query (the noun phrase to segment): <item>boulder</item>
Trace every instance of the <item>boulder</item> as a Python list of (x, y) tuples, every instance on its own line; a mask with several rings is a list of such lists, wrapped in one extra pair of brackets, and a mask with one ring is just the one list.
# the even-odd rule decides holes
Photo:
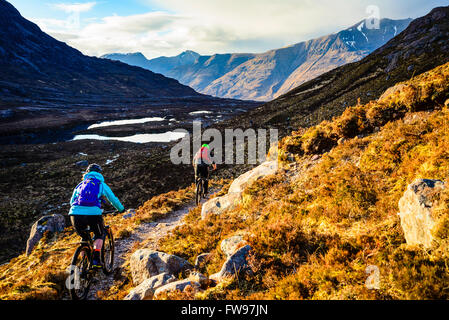
[(194, 267), (187, 261), (177, 256), (168, 254), (163, 252), (160, 252), (149, 249), (140, 249), (132, 254), (130, 261), (130, 267), (134, 285), (138, 285), (146, 279), (162, 273), (168, 273), (176, 276), (178, 273), (186, 271)]
[(177, 290), (181, 291), (182, 292), (188, 287), (192, 287), (195, 291), (199, 291), (199, 290), (201, 286), (199, 282), (193, 281), (189, 279), (183, 279), (181, 280), (175, 281), (158, 288), (154, 293), (154, 298), (158, 298), (159, 295), (163, 293), (173, 292)]
[(87, 167), (89, 163), (88, 162), (87, 160), (83, 160), (76, 162), (75, 165), (81, 167)]
[(377, 101), (380, 103), (386, 103), (390, 101), (391, 97), (404, 90), (408, 86), (405, 84), (397, 84), (394, 86), (390, 87), (379, 97)]
[(225, 239), (221, 242), (221, 249), (226, 255), (228, 257), (232, 256), (236, 251), (239, 248), (246, 244), (246, 242), (241, 235), (236, 235), (229, 238)]
[(201, 214), (203, 220), (210, 214), (215, 214), (219, 215), (225, 211), (233, 209), (241, 200), (244, 189), (255, 181), (261, 178), (275, 173), (278, 168), (278, 163), (277, 160), (267, 161), (253, 169), (241, 175), (233, 181), (226, 195), (211, 199), (203, 204)]
[(399, 215), (401, 220), (401, 224), (407, 244), (414, 245), (422, 245), (426, 248), (430, 248), (432, 245), (433, 237), (431, 232), (435, 224), (433, 214), (433, 197), (444, 188), (444, 184), (441, 180), (418, 179), (408, 186), (407, 189), (402, 197), (399, 201)]
[(163, 273), (152, 277), (145, 280), (139, 285), (130, 291), (130, 293), (123, 300), (148, 300), (152, 298), (156, 289), (163, 286), (167, 284), (175, 281), (177, 279), (172, 275), (167, 273)]
[(278, 163), (275, 159), (274, 161), (269, 161), (265, 162), (253, 169), (241, 175), (236, 179), (232, 183), (229, 189), (228, 194), (236, 193), (240, 194), (251, 184), (255, 181), (263, 177), (276, 173), (278, 167)]
[(251, 246), (247, 245), (236, 251), (233, 255), (229, 257), (223, 265), (221, 269), (218, 273), (212, 274), (209, 278), (214, 281), (220, 282), (227, 278), (231, 277), (242, 272), (246, 272), (250, 271), (247, 261), (247, 256), (251, 250)]
[(226, 195), (208, 200), (208, 201), (203, 204), (201, 214), (202, 219), (205, 219), (208, 215), (212, 214), (219, 215), (226, 211), (234, 208), (240, 203), (241, 199), (241, 194), (230, 194), (226, 194)]
[(44, 233), (48, 231), (52, 233), (61, 232), (65, 229), (65, 220), (63, 215), (57, 214), (52, 215), (48, 215), (42, 217), (34, 223), (31, 229), (29, 237), (27, 241), (26, 254), (27, 255), (31, 254), (32, 251), (44, 234)]

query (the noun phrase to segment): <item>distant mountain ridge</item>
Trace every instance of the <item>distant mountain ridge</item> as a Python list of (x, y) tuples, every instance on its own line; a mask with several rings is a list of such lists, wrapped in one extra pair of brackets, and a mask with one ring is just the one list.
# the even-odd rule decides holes
[(224, 125), (231, 127), (237, 123), (241, 126), (267, 126), (279, 128), (281, 136), (289, 133), (292, 128), (308, 127), (340, 115), (349, 106), (353, 106), (359, 103), (365, 104), (380, 97), (383, 92), (396, 83), (408, 80), (413, 77), (445, 63), (449, 62), (449, 6), (434, 8), (429, 14), (413, 20), (405, 30), (376, 50), (361, 60), (338, 67), (302, 84), (277, 98), (249, 112), (243, 116), (239, 116)]
[(178, 81), (150, 71), (130, 66), (124, 63), (86, 56), (77, 50), (53, 38), (40, 30), (38, 26), (22, 17), (19, 12), (10, 4), (4, 0), (0, 0), (0, 104), (9, 105), (13, 103), (29, 103), (34, 101), (55, 103), (71, 101), (82, 102), (124, 102), (133, 99), (156, 99), (190, 97), (207, 98), (192, 89), (179, 83)]
[[(192, 51), (186, 51), (175, 57), (162, 57), (145, 61), (139, 59), (138, 65), (142, 67), (176, 79), (202, 93), (220, 97), (266, 101), (278, 97), (301, 84), (337, 67), (352, 62), (358, 61), (387, 42), (406, 28), (412, 19), (395, 20), (389, 19), (380, 19), (378, 29), (369, 29), (362, 21), (340, 32), (259, 54), (248, 53), (228, 54), (217, 54), (210, 56), (202, 56)], [(128, 55), (109, 54), (102, 57), (133, 64)], [(141, 53), (135, 53), (136, 57), (141, 57)], [(189, 56), (189, 61), (184, 57)]]

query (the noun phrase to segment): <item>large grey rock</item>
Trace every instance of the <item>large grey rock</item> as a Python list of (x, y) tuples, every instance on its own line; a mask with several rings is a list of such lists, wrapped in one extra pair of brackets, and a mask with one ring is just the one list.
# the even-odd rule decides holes
[(241, 199), (241, 194), (238, 193), (234, 194), (230, 194), (226, 194), (226, 195), (208, 200), (208, 201), (203, 204), (201, 214), (202, 219), (205, 219), (208, 215), (212, 214), (219, 215), (226, 211), (234, 208), (240, 203)]
[(172, 275), (167, 273), (163, 273), (152, 277), (145, 280), (140, 284), (136, 287), (132, 289), (128, 295), (123, 300), (148, 300), (152, 298), (156, 289), (165, 285), (172, 282), (176, 281), (176, 278)]
[(34, 223), (31, 229), (29, 237), (27, 241), (26, 254), (27, 255), (31, 254), (32, 251), (36, 245), (42, 237), (44, 233), (48, 231), (54, 233), (63, 231), (65, 227), (65, 220), (63, 216), (59, 214), (54, 214), (52, 215), (48, 215), (42, 217)]
[(228, 191), (228, 194), (237, 193), (241, 193), (251, 184), (255, 181), (263, 177), (276, 173), (278, 168), (278, 164), (277, 160), (272, 160), (274, 161), (269, 161), (265, 162), (251, 170), (241, 175), (236, 179), (232, 183)]
[(233, 255), (229, 257), (223, 265), (221, 269), (218, 273), (212, 274), (209, 278), (217, 282), (221, 282), (225, 279), (232, 277), (241, 273), (241, 272), (245, 272), (250, 271), (247, 260), (247, 257), (252, 248), (248, 244), (236, 251)]
[(200, 289), (201, 285), (199, 282), (194, 281), (190, 279), (183, 279), (181, 280), (175, 281), (158, 288), (154, 293), (154, 298), (158, 298), (162, 293), (174, 292), (174, 291), (178, 290), (182, 292), (189, 286), (193, 288), (196, 292)]
[(83, 160), (76, 162), (75, 165), (81, 167), (87, 167), (89, 164), (90, 163), (86, 160)]
[(214, 214), (218, 215), (228, 210), (232, 209), (239, 204), (242, 198), (242, 193), (245, 189), (248, 186), (258, 179), (275, 173), (278, 168), (278, 164), (277, 160), (265, 162), (253, 169), (241, 175), (233, 181), (226, 195), (211, 199), (203, 204), (201, 214), (203, 220), (210, 214)]
[(224, 239), (221, 243), (221, 249), (226, 255), (228, 257), (232, 256), (236, 251), (239, 248), (243, 246), (246, 242), (241, 235), (235, 235), (231, 237), (226, 239)]
[(444, 184), (441, 180), (418, 179), (408, 186), (407, 189), (402, 197), (399, 201), (399, 207), (400, 211), (398, 214), (401, 220), (401, 224), (407, 244), (416, 245), (422, 245), (429, 249), (432, 245), (433, 237), (431, 232), (435, 224), (435, 220), (433, 214), (433, 208), (432, 197), (444, 188)]
[(149, 249), (140, 249), (132, 254), (130, 261), (130, 267), (134, 285), (138, 285), (146, 279), (162, 273), (167, 273), (175, 275), (193, 268), (193, 266), (187, 261), (177, 256), (168, 254), (163, 252), (160, 252)]

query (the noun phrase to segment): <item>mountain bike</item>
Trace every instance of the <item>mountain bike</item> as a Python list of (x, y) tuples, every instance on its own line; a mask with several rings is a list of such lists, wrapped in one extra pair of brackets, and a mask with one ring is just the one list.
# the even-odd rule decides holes
[[(70, 275), (67, 283), (72, 300), (84, 300), (87, 298), (92, 281), (97, 271), (97, 269), (92, 268), (93, 252), (94, 252), (93, 245), (93, 241), (90, 235), (91, 233), (88, 226), (89, 236), (88, 241), (81, 241), (72, 258), (70, 269)], [(111, 228), (109, 226), (105, 226), (105, 239), (100, 254), (101, 259), (103, 266), (102, 270), (105, 275), (109, 275), (113, 272), (114, 254), (114, 240)]]
[(196, 205), (200, 205), (199, 204), (202, 198), (204, 198), (205, 194), (205, 188), (206, 178), (202, 177), (198, 177), (196, 183), (196, 195), (195, 199), (196, 201)]

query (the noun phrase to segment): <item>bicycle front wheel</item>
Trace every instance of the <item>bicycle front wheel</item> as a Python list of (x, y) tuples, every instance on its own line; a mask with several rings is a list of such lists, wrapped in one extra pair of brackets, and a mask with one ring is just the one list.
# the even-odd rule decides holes
[(114, 252), (115, 248), (114, 245), (114, 241), (112, 231), (110, 227), (106, 227), (106, 235), (102, 250), (103, 270), (104, 274), (108, 275), (112, 273), (113, 269), (114, 261)]
[(70, 268), (70, 275), (68, 280), (68, 284), (72, 300), (82, 300), (86, 299), (88, 294), (89, 290), (91, 284), (92, 276), (89, 271), (90, 266), (90, 262), (91, 251), (89, 247), (81, 245), (77, 248), (73, 257), (72, 262)]

